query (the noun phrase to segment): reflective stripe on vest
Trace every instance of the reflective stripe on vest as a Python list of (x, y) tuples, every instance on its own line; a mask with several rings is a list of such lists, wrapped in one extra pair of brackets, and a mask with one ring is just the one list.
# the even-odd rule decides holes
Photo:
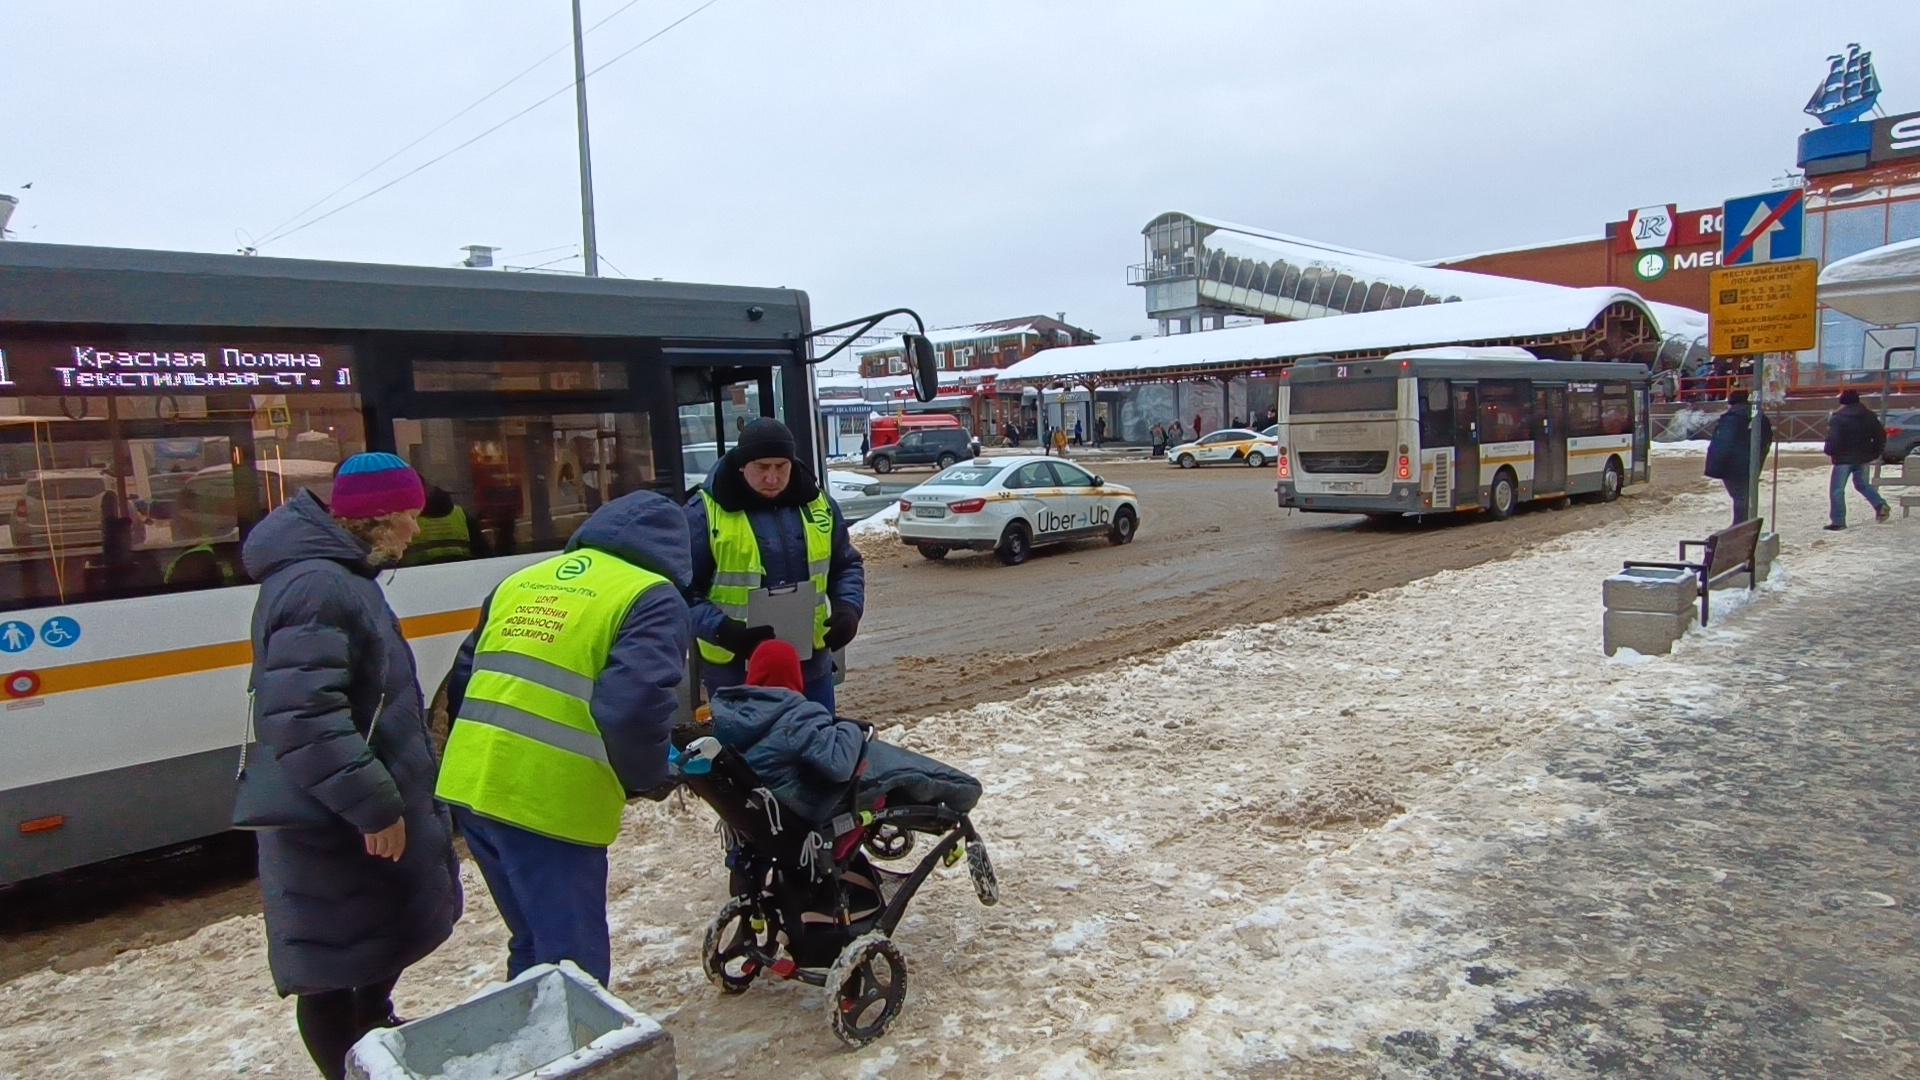
[[(710, 545), (716, 568), (706, 599), (730, 619), (746, 620), (750, 593), (763, 586), (765, 571), (758, 542), (747, 513), (724, 510), (704, 489), (700, 492), (708, 515)], [(819, 601), (815, 611), (814, 649), (824, 649), (829, 614), (828, 579), (832, 551), (833, 513), (829, 497), (824, 491), (800, 510), (806, 540), (808, 572)], [(735, 654), (704, 638), (697, 643), (704, 662), (727, 665), (735, 659)]]
[(494, 594), (476, 646), (471, 677), (446, 745), (435, 796), (484, 816), (552, 838), (593, 846), (609, 846), (617, 835), (627, 794), (613, 769), (591, 705), (594, 687), (627, 614), (643, 594), (669, 580), (602, 551), (587, 549), (556, 556), (510, 575)]
[(473, 553), (467, 517), (463, 509), (456, 504), (448, 514), (440, 517), (421, 516), (418, 520), (419, 533), (408, 549), (403, 563), (414, 565), (469, 559), (473, 557)]

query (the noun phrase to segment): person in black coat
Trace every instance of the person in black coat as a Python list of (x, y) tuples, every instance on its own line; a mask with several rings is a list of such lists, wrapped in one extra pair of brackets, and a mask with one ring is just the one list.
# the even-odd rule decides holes
[(1823, 450), (1832, 462), (1830, 481), (1830, 523), (1823, 528), (1829, 531), (1843, 530), (1846, 524), (1845, 488), (1849, 480), (1874, 508), (1877, 521), (1884, 523), (1890, 519), (1890, 507), (1869, 480), (1868, 470), (1884, 453), (1887, 438), (1885, 428), (1879, 417), (1861, 403), (1857, 390), (1846, 390), (1840, 396), (1840, 407), (1830, 416), (1828, 433)]
[(418, 528), (416, 518), (426, 499), (419, 477), (393, 454), (364, 454), (349, 460), (335, 481), (331, 508), (304, 490), (253, 528), (242, 551), (246, 570), (261, 586), (251, 626), (255, 728), (260, 747), (275, 756), (286, 775), (338, 818), (332, 825), (260, 832), (259, 867), (271, 973), (278, 993), (297, 996), (296, 1017), (305, 1045), (323, 1077), (344, 1077), (347, 1051), (368, 1030), (396, 1024), (390, 994), (402, 972), (448, 940), (463, 904), (448, 812), (432, 798), (437, 774), (412, 654), (375, 576), (380, 568), (397, 564)]
[[(1751, 447), (1751, 427), (1753, 414), (1748, 391), (1737, 389), (1728, 394), (1726, 411), (1718, 420), (1711, 436), (1706, 456), (1705, 476), (1721, 479), (1733, 503), (1733, 523), (1737, 524), (1749, 518), (1748, 496), (1749, 486), (1759, 466), (1753, 459)], [(1762, 412), (1759, 416), (1762, 445), (1760, 464), (1764, 462), (1771, 445), (1771, 424)]]

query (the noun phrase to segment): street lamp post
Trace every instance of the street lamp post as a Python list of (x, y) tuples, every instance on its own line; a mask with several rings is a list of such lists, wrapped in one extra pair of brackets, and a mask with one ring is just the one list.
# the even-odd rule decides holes
[(573, 39), (576, 76), (575, 82), (583, 231), (583, 252), (586, 276), (598, 277), (598, 264), (590, 153), (586, 78), (580, 0), (572, 0)]

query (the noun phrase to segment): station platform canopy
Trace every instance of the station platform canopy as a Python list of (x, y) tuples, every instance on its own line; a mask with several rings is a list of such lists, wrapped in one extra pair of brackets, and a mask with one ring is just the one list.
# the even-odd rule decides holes
[[(1518, 346), (1544, 358), (1644, 361), (1660, 347), (1663, 327), (1650, 305), (1632, 291), (1600, 287), (1579, 289), (1542, 285), (1509, 296), (1435, 303), (1337, 316), (1181, 334), (1123, 342), (1044, 350), (999, 372), (1001, 383), (1130, 383), (1271, 373), (1306, 358), (1371, 359), (1399, 350), (1450, 345)], [(1676, 307), (1672, 318), (1677, 322), (1698, 314)]]
[(1920, 239), (1911, 239), (1868, 250), (1831, 263), (1822, 270), (1818, 280), (1819, 302), (1872, 325), (1888, 326), (1920, 322)]

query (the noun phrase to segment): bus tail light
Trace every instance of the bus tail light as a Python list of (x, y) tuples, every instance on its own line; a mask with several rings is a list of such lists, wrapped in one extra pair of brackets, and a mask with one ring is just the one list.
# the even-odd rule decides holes
[(1287, 480), (1291, 478), (1291, 466), (1289, 453), (1287, 447), (1281, 447), (1276, 450), (1278, 478), (1282, 480)]
[(1403, 481), (1412, 479), (1411, 463), (1409, 453), (1409, 448), (1405, 445), (1400, 445), (1399, 450), (1397, 473), (1398, 479)]
[(967, 514), (981, 512), (986, 504), (985, 498), (975, 498), (949, 504), (948, 509), (952, 514)]
[(20, 835), (32, 835), (55, 831), (63, 827), (66, 822), (64, 815), (52, 815), (19, 822), (18, 830)]

